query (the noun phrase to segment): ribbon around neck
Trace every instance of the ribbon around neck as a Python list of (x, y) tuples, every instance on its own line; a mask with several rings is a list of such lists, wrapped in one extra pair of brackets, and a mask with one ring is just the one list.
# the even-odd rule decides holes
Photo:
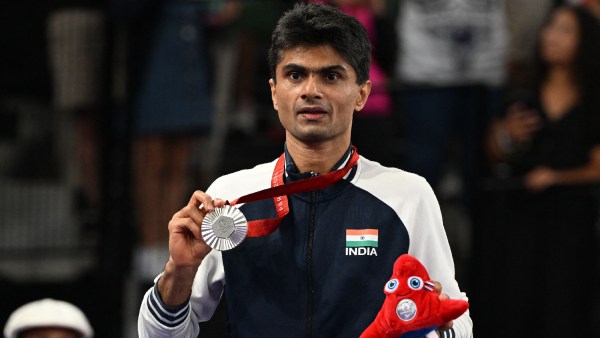
[(260, 191), (245, 195), (227, 203), (232, 206), (241, 203), (246, 203), (265, 199), (269, 198), (273, 198), (278, 217), (274, 218), (254, 220), (248, 222), (248, 228), (247, 237), (257, 237), (269, 235), (277, 229), (282, 220), (289, 212), (288, 195), (324, 189), (341, 179), (355, 166), (359, 158), (356, 148), (352, 145), (352, 153), (350, 158), (344, 167), (323, 175), (315, 176), (285, 184), (283, 180), (284, 171), (285, 153), (280, 156), (276, 163), (271, 182), (271, 187)]

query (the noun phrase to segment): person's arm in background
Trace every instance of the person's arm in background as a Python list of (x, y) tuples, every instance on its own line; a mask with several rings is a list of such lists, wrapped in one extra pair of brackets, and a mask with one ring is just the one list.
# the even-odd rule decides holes
[(488, 158), (493, 162), (505, 160), (520, 149), (522, 145), (528, 143), (536, 132), (540, 129), (542, 123), (541, 119), (536, 111), (528, 108), (522, 103), (515, 103), (509, 107), (505, 116), (493, 122), (487, 134), (485, 142), (485, 148)]
[(525, 184), (527, 188), (533, 191), (540, 191), (555, 185), (572, 185), (594, 183), (600, 182), (600, 144), (590, 150), (589, 161), (584, 165), (579, 167), (559, 170), (546, 167), (539, 167), (534, 169), (525, 176)]
[[(487, 136), (486, 145), (486, 151), (491, 161), (499, 161), (507, 159), (523, 145), (530, 141), (541, 126), (541, 120), (539, 116), (534, 110), (528, 109), (519, 102), (509, 107), (506, 116), (494, 122)], [(588, 163), (579, 167), (559, 170), (547, 167), (536, 167), (525, 176), (525, 186), (532, 191), (540, 191), (554, 185), (574, 185), (600, 182), (600, 144), (590, 150)]]

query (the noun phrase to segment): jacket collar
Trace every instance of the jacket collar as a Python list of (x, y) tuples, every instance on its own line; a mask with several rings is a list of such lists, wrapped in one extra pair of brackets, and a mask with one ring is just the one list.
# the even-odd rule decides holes
[[(295, 164), (291, 156), (288, 151), (286, 143), (284, 144), (285, 170), (285, 182), (294, 181), (307, 178), (316, 175), (312, 172), (308, 172), (300, 173)], [(332, 168), (330, 171), (333, 171), (341, 168), (346, 165), (349, 160), (352, 153), (352, 148), (350, 145), (344, 154)], [(353, 177), (355, 172), (355, 168), (353, 168), (347, 176), (347, 178)]]

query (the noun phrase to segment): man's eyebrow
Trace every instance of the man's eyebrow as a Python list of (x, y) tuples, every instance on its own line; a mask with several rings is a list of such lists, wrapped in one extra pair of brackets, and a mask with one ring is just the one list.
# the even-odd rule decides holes
[(334, 71), (347, 72), (347, 68), (342, 65), (332, 65), (330, 66), (322, 67), (320, 70), (321, 74), (322, 73)]
[(296, 70), (301, 71), (306, 71), (304, 72), (310, 71), (314, 72), (325, 73), (333, 71), (347, 72), (347, 68), (342, 65), (332, 65), (323, 67), (315, 70), (311, 70), (308, 68), (304, 66), (298, 64), (292, 63), (288, 64), (287, 64), (281, 69), (284, 71)]
[(308, 69), (305, 67), (294, 63), (290, 63), (285, 65), (284, 65), (282, 69), (283, 71), (298, 70), (306, 71)]

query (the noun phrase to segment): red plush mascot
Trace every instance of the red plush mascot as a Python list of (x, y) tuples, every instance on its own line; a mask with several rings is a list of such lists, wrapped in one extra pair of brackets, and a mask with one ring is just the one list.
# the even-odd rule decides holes
[(392, 276), (385, 286), (384, 291), (386, 298), (381, 309), (373, 322), (362, 334), (360, 338), (405, 338), (422, 337), (433, 330), (458, 317), (468, 309), (469, 305), (467, 301), (450, 299), (440, 301), (439, 296), (434, 290), (434, 285), (430, 280), (428, 273), (422, 264), (415, 258), (407, 254), (399, 256), (394, 265)]

